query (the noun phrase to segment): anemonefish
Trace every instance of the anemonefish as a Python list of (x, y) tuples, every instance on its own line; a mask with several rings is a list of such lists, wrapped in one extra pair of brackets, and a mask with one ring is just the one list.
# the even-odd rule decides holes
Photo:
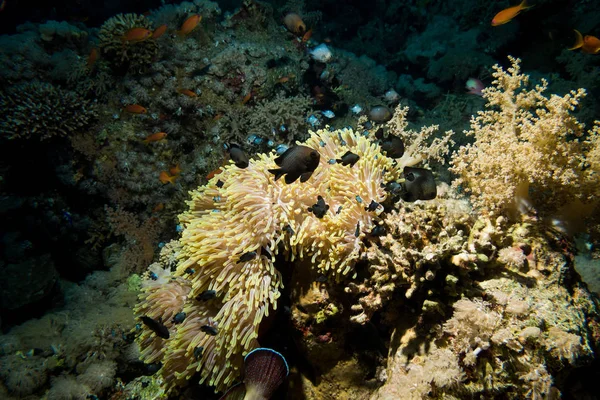
[(196, 14), (187, 18), (180, 28), (181, 29), (177, 31), (177, 34), (181, 36), (185, 36), (192, 32), (197, 26), (200, 22), (202, 18), (202, 16), (198, 14)]
[(123, 42), (134, 43), (141, 42), (146, 40), (152, 37), (153, 33), (151, 30), (145, 28), (137, 27), (129, 30), (124, 34), (121, 38)]
[(507, 8), (503, 10), (496, 14), (492, 20), (491, 25), (494, 26), (498, 26), (510, 22), (514, 18), (522, 11), (533, 6), (529, 6), (526, 4), (526, 0), (523, 0), (519, 5)]

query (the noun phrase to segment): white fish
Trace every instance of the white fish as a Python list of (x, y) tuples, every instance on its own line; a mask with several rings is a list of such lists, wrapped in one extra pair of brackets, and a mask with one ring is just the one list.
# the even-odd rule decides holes
[(352, 113), (356, 114), (360, 114), (363, 110), (363, 109), (359, 104), (355, 104), (351, 109)]

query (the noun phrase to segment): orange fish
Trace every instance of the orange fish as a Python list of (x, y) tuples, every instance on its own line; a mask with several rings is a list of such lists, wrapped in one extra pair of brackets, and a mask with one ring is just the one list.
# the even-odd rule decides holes
[(241, 103), (243, 105), (247, 103), (252, 97), (252, 92), (250, 92), (244, 96)]
[(492, 20), (491, 25), (494, 26), (498, 26), (510, 22), (514, 18), (522, 11), (529, 8), (534, 7), (526, 5), (526, 0), (523, 0), (519, 5), (507, 8), (503, 10), (496, 14)]
[(208, 174), (206, 175), (206, 179), (209, 180), (213, 178), (215, 176), (223, 172), (223, 169), (220, 167), (212, 171)]
[(282, 84), (288, 82), (290, 78), (289, 76), (285, 76), (280, 78), (279, 78), (277, 82)]
[(192, 32), (197, 26), (201, 20), (202, 18), (198, 13), (187, 18), (180, 28), (181, 29), (177, 31), (177, 34), (181, 36), (185, 36)]
[(136, 104), (131, 104), (126, 106), (125, 105), (124, 109), (126, 112), (134, 114), (146, 114), (147, 112), (146, 108), (143, 107), (143, 106)]
[(152, 38), (156, 39), (160, 37), (165, 33), (167, 29), (167, 25), (165, 24), (163, 24), (155, 29), (152, 35)]
[(185, 95), (189, 97), (197, 97), (197, 95), (194, 91), (187, 89), (178, 89), (178, 92)]
[(87, 68), (90, 69), (91, 69), (97, 60), (99, 56), (98, 48), (93, 47), (88, 57), (87, 64)]
[(177, 176), (172, 176), (166, 171), (162, 171), (159, 176), (159, 181), (160, 179), (161, 183), (165, 184), (169, 183), (174, 184), (176, 179), (177, 179)]
[(179, 175), (182, 171), (180, 164), (176, 164), (176, 165), (170, 168), (169, 171), (171, 174), (172, 175)]
[(597, 37), (588, 35), (584, 36), (578, 31), (574, 29), (576, 36), (576, 41), (574, 45), (568, 49), (573, 50), (581, 48), (582, 52), (589, 54), (596, 54), (600, 53), (600, 41)]
[(146, 144), (150, 144), (148, 143), (159, 141), (163, 139), (167, 136), (167, 133), (163, 132), (157, 132), (147, 136), (143, 141)]
[(312, 29), (311, 27), (302, 37), (302, 43), (306, 43), (311, 38), (312, 34)]
[(219, 120), (223, 117), (223, 113), (219, 113), (217, 114), (213, 117), (213, 121), (215, 121), (215, 122)]
[(152, 210), (153, 213), (159, 212), (163, 210), (164, 210), (165, 206), (164, 203), (160, 203), (156, 205)]
[(145, 28), (137, 27), (129, 30), (121, 38), (123, 42), (135, 43), (144, 41), (152, 37), (153, 33), (151, 30)]

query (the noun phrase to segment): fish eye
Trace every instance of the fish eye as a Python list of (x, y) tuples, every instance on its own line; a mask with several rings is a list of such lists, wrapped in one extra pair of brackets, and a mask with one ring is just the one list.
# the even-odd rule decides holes
[(405, 175), (406, 180), (411, 181), (411, 182), (415, 180), (415, 177), (413, 173), (412, 172)]

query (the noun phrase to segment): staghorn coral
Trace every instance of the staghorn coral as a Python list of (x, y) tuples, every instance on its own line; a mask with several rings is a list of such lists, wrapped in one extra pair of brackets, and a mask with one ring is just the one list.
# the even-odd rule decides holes
[(487, 109), (471, 120), (471, 130), (466, 133), (475, 137), (475, 143), (460, 148), (453, 156), (451, 170), (459, 176), (454, 183), (471, 193), (471, 200), (481, 211), (497, 214), (516, 209), (529, 202), (528, 197), (530, 191), (532, 199), (537, 209), (542, 201), (544, 210), (554, 211), (577, 200), (587, 204), (596, 201), (600, 187), (600, 124), (585, 134), (584, 127), (571, 113), (585, 95), (585, 90), (572, 91), (564, 96), (543, 95), (549, 83), (545, 80), (528, 90), (529, 76), (520, 73), (520, 60), (510, 57), (512, 66), (505, 71), (499, 65), (495, 66), (493, 85), (484, 90), (484, 98), (488, 101)]
[(152, 38), (143, 41), (128, 43), (123, 41), (122, 38), (131, 28), (141, 28), (152, 29), (152, 24), (145, 16), (134, 14), (118, 14), (105, 22), (100, 29), (99, 34), (99, 44), (102, 54), (115, 70), (120, 71), (130, 71), (134, 73), (142, 73), (158, 53), (158, 47), (156, 39)]
[[(369, 212), (366, 207), (371, 201), (382, 202), (387, 196), (382, 184), (399, 178), (399, 169), (411, 161), (422, 160), (421, 153), (406, 158), (406, 164), (396, 164), (382, 153), (378, 145), (349, 129), (335, 131), (323, 130), (312, 132), (305, 144), (321, 153), (320, 165), (307, 183), (296, 182), (289, 185), (275, 180), (267, 170), (274, 165), (275, 154), (261, 154), (244, 170), (230, 164), (206, 185), (193, 192), (188, 211), (179, 217), (184, 229), (180, 241), (181, 247), (168, 246), (178, 252), (179, 263), (175, 276), (166, 278), (164, 284), (149, 284), (142, 294), (135, 314), (160, 318), (170, 330), (170, 339), (162, 340), (145, 327), (139, 339), (142, 349), (142, 359), (147, 362), (163, 361), (161, 372), (168, 390), (182, 385), (199, 370), (202, 380), (222, 391), (239, 376), (243, 355), (256, 346), (259, 326), (264, 317), (276, 309), (282, 286), (282, 279), (274, 264), (276, 254), (283, 254), (291, 261), (304, 261), (315, 271), (336, 281), (353, 274), (354, 264), (365, 250), (363, 239), (375, 225), (375, 220), (383, 208)], [(320, 194), (332, 210), (321, 219), (307, 211)], [(338, 158), (348, 150), (360, 156), (360, 160), (352, 167), (328, 163), (332, 159)], [(206, 290), (216, 290), (216, 298), (205, 303), (194, 299)], [(169, 319), (177, 310), (186, 312), (187, 318), (178, 326)], [(257, 254), (250, 261), (238, 262), (241, 255), (253, 251)], [(204, 324), (218, 329), (214, 337), (200, 329)], [(397, 115), (398, 126), (403, 126), (404, 114)], [(162, 298), (179, 300), (163, 305)], [(432, 155), (438, 155), (438, 150), (434, 145)], [(201, 346), (203, 355), (197, 354)]]
[(42, 140), (63, 136), (68, 136), (81, 131), (88, 127), (97, 117), (96, 104), (72, 91), (66, 90), (48, 83), (34, 81), (14, 86), (9, 89), (0, 92), (0, 106), (4, 111), (0, 117), (0, 136), (9, 139), (26, 138), (24, 139), (35, 138)]

